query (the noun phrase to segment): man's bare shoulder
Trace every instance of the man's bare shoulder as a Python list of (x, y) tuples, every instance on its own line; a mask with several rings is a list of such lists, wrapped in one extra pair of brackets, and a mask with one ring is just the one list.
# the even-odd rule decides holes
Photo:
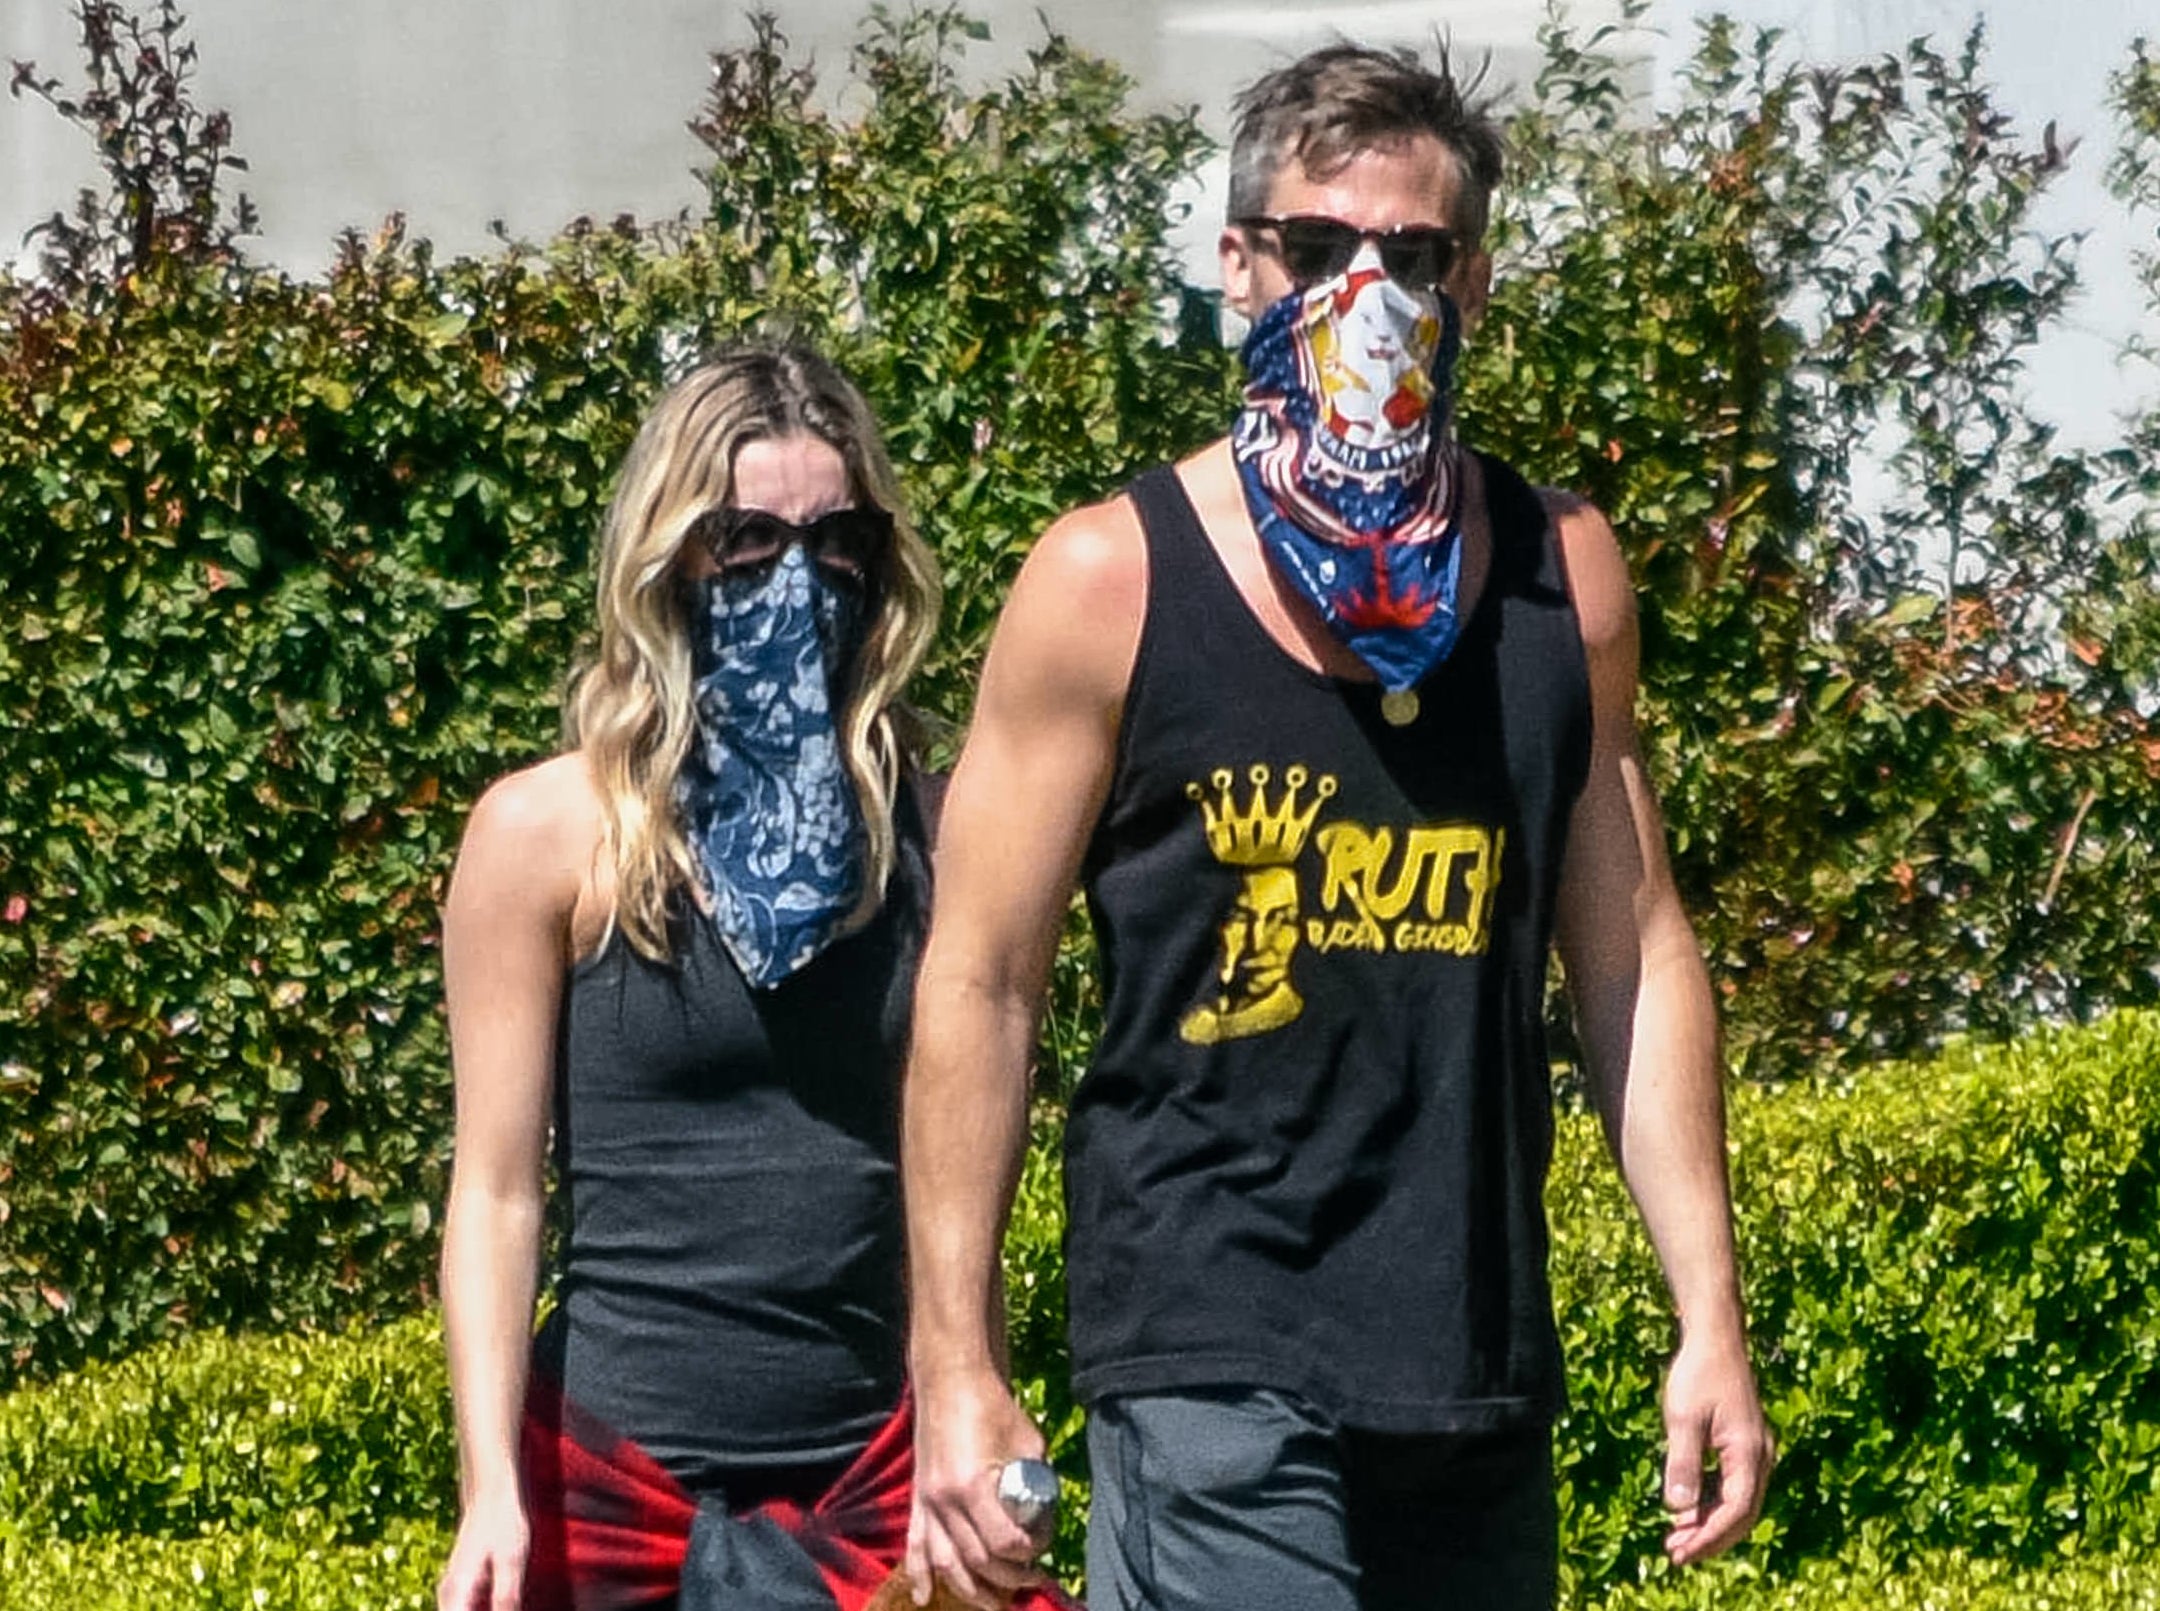
[(1632, 646), (1636, 630), (1636, 607), (1631, 573), (1610, 521), (1594, 504), (1574, 493), (1561, 489), (1540, 487), (1537, 492), (1558, 536), (1569, 587), (1586, 646), (1594, 653), (1609, 647)]
[(1029, 556), (1016, 589), (1025, 587), (1094, 616), (1099, 611), (1111, 616), (1134, 615), (1144, 602), (1147, 571), (1145, 538), (1131, 498), (1121, 495), (1069, 511), (1044, 531)]
[(1000, 620), (985, 669), (984, 700), (993, 709), (1002, 708), (1006, 692), (1021, 693), (1025, 707), (1036, 711), (1073, 700), (1090, 707), (1120, 704), (1137, 654), (1147, 597), (1147, 549), (1137, 514), (1129, 500), (1121, 497), (1075, 509), (1045, 530), (1023, 566)]

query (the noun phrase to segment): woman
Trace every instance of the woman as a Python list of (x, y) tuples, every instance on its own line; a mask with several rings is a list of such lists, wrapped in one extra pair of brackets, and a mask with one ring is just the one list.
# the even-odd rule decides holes
[[(445, 910), (444, 954), (456, 1091), (455, 1163), (442, 1256), (446, 1333), (462, 1455), (463, 1520), (438, 1596), (445, 1609), (705, 1603), (724, 1583), (735, 1605), (849, 1604), (899, 1559), (907, 1500), (895, 1094), (928, 881), (901, 695), (931, 636), (938, 599), (934, 561), (907, 521), (868, 405), (830, 363), (801, 349), (745, 346), (724, 352), (664, 395), (633, 445), (603, 531), (597, 657), (567, 701), (568, 753), (496, 782), (473, 811)], [(558, 1305), (532, 1337), (550, 1120), (566, 1205)]]

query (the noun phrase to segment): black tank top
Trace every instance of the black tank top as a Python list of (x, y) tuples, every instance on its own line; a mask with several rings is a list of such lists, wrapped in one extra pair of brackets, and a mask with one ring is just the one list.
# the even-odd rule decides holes
[(897, 1403), (903, 1380), (902, 1248), (897, 1176), (897, 1091), (928, 884), (920, 828), (910, 803), (901, 810), (902, 855), (883, 908), (871, 922), (772, 990), (751, 990), (703, 914), (676, 923), (672, 964), (651, 964), (615, 935), (566, 981), (555, 1097), (557, 1172), (569, 1214), (561, 1252), (560, 1302), (537, 1341), (535, 1360), (582, 1407), (635, 1441), (695, 1493), (759, 1491), (786, 1470), (838, 1464), (863, 1448)]
[(1173, 471), (1156, 469), (1130, 488), (1147, 536), (1149, 594), (1112, 785), (1084, 867), (1107, 989), (1102, 1042), (1073, 1099), (1067, 1132), (1070, 1310), (1076, 1389), (1085, 1402), (1116, 1394), (1238, 1384), (1297, 1390), (1344, 1425), (1403, 1432), (1477, 1430), (1549, 1419), (1564, 1397), (1547, 1281), (1542, 1192), (1553, 1128), (1543, 1006), (1556, 884), (1572, 806), (1587, 769), (1591, 714), (1585, 656), (1550, 524), (1535, 493), (1506, 466), (1483, 459), (1494, 546), (1488, 578), (1451, 656), (1418, 688), (1419, 715), (1399, 728), (1383, 718), (1379, 688), (1306, 669), (1275, 643), (1235, 590)]

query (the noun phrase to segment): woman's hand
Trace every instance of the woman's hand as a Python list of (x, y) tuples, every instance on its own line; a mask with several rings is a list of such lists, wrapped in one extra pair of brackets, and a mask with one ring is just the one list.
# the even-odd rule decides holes
[(515, 1490), (482, 1497), (465, 1508), (451, 1555), (438, 1585), (438, 1611), (516, 1611), (521, 1606), (529, 1547), (529, 1528), (522, 1504)]

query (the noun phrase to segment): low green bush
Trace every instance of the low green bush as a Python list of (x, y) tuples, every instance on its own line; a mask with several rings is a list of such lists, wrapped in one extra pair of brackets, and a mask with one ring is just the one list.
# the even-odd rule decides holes
[(2160, 1611), (2160, 1559), (2127, 1554), (2072, 1556), (2029, 1567), (1949, 1549), (1925, 1554), (1898, 1571), (1873, 1561), (1844, 1559), (1806, 1565), (1793, 1577), (1779, 1582), (1744, 1562), (1716, 1562), (1682, 1571), (1667, 1571), (1650, 1583), (1616, 1589), (1597, 1602), (1595, 1611), (2128, 1611)]
[(434, 1605), (434, 1584), (448, 1549), (448, 1535), (428, 1524), (400, 1524), (366, 1544), (335, 1542), (276, 1526), (179, 1538), (108, 1535), (89, 1540), (0, 1540), (0, 1611), (273, 1611), (429, 1611)]
[[(2036, 1566), (2071, 1548), (2160, 1547), (2160, 1014), (2121, 1014), (2093, 1029), (2031, 1035), (2011, 1047), (1957, 1049), (1932, 1062), (1870, 1069), (1858, 1086), (1736, 1092), (1732, 1115), (1738, 1222), (1760, 1379), (1782, 1453), (1753, 1557), (1774, 1570), (1843, 1554), (1863, 1540), (1892, 1564), (1910, 1552), (1956, 1549)], [(1586, 1115), (1564, 1121), (1548, 1199), (1554, 1222), (1553, 1272), (1574, 1402), (1557, 1442), (1567, 1558), (1587, 1587), (1632, 1577), (1660, 1539), (1658, 1374), (1674, 1333), (1653, 1258)]]
[(118, 1364), (89, 1368), (0, 1398), (0, 1539), (86, 1541), (123, 1535), (193, 1536), (258, 1528), (349, 1542), (387, 1536), (401, 1522), (447, 1527), (455, 1521), (455, 1457), (440, 1332), (431, 1316), (368, 1331), (318, 1337), (205, 1335), (154, 1347)]
[[(2093, 1029), (2034, 1035), (2009, 1048), (1958, 1048), (1937, 1061), (1873, 1068), (1858, 1085), (1736, 1091), (1731, 1115), (1738, 1219), (1761, 1383), (1782, 1450), (1766, 1516), (1745, 1558), (1772, 1578), (1859, 1550), (1887, 1572), (1918, 1552), (1959, 1549), (2037, 1568), (2072, 1546), (2160, 1552), (2160, 1041), (2160, 1014), (2122, 1014)], [(1553, 1280), (1574, 1401), (1556, 1436), (1566, 1575), (1576, 1604), (1656, 1563), (1662, 1535), (1660, 1377), (1674, 1332), (1659, 1270), (1591, 1115), (1562, 1115), (1548, 1200), (1554, 1224)], [(1085, 1451), (1064, 1386), (1063, 1299), (1055, 1115), (1041, 1114), (1006, 1253), (1015, 1370), (1085, 1511)], [(1082, 1560), (1076, 1528), (1061, 1536), (1052, 1564), (1071, 1577)]]
[[(1563, 1117), (1553, 1174), (1554, 1278), (1575, 1401), (1557, 1436), (1569, 1604), (1613, 1594), (1688, 1595), (1726, 1584), (1740, 1603), (1799, 1608), (1836, 1604), (1840, 1585), (1895, 1579), (1918, 1593), (1938, 1578), (1986, 1587), (2025, 1571), (2061, 1604), (2117, 1568), (2108, 1552), (2160, 1559), (2160, 1040), (2160, 1015), (2137, 1013), (2101, 1025), (1870, 1073), (1864, 1087), (1738, 1093), (1732, 1115), (1739, 1221), (1761, 1378), (1783, 1452), (1765, 1522), (1739, 1562), (1665, 1585), (1658, 1570), (1658, 1375), (1672, 1329), (1656, 1268), (1590, 1118)], [(431, 1320), (322, 1338), (200, 1336), (0, 1398), (0, 1537), (18, 1545), (265, 1530), (355, 1545), (454, 1522), (454, 1455), (439, 1337)], [(1006, 1259), (1014, 1374), (1074, 1488), (1051, 1564), (1076, 1582), (1086, 1498), (1085, 1446), (1066, 1380), (1057, 1113), (1045, 1105), (1020, 1186)], [(1653, 1611), (1695, 1600), (1614, 1600)]]

